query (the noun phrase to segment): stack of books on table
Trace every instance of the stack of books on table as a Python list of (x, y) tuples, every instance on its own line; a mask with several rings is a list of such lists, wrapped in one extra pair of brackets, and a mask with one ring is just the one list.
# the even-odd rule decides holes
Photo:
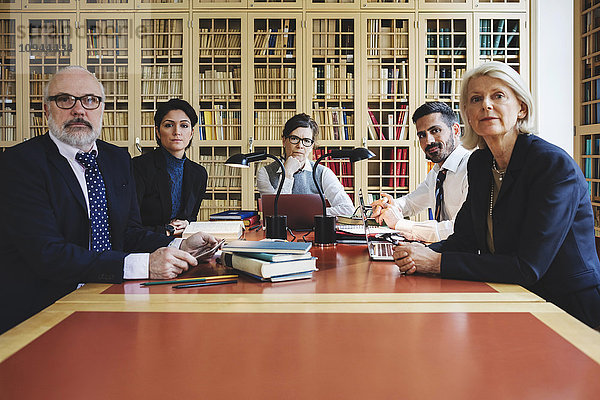
[(221, 261), (223, 265), (233, 268), (262, 281), (277, 282), (311, 278), (313, 273), (316, 269), (316, 259), (308, 252), (313, 244), (298, 242), (264, 241), (249, 241), (237, 240), (223, 246), (222, 250)]
[(241, 220), (233, 221), (203, 221), (191, 222), (185, 229), (181, 237), (185, 239), (198, 232), (204, 232), (212, 235), (219, 239), (224, 239), (228, 242), (234, 240), (240, 239), (244, 230), (244, 225)]
[(209, 216), (210, 221), (221, 221), (225, 220), (238, 221), (242, 221), (244, 225), (247, 230), (255, 228), (260, 225), (260, 217), (257, 211), (249, 210), (228, 210), (222, 212), (216, 213)]

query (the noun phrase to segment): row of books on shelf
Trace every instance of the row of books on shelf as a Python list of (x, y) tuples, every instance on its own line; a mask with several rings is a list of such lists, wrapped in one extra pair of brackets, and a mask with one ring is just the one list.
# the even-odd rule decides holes
[(394, 149), (384, 149), (388, 156), (384, 159), (396, 160), (392, 162), (382, 164), (382, 176), (390, 176), (387, 179), (387, 186), (399, 188), (403, 188), (408, 186), (408, 148), (398, 148)]
[(407, 116), (408, 112), (408, 106), (405, 104), (401, 104), (396, 111), (390, 111), (386, 110), (382, 111), (377, 111), (377, 113), (381, 118), (385, 119), (385, 125), (379, 122), (378, 118), (372, 110), (368, 109), (369, 118), (367, 121), (368, 136), (370, 140), (408, 140), (408, 120)]
[(316, 265), (316, 258), (310, 254), (311, 242), (302, 242), (260, 241), (253, 241), (237, 240), (223, 246), (219, 262), (226, 266), (237, 270), (260, 281), (267, 282), (279, 282), (312, 278), (313, 272), (317, 270)]
[[(586, 157), (583, 158), (584, 166), (584, 173), (585, 177), (590, 179), (595, 178), (600, 178), (600, 158), (594, 158)], [(586, 138), (585, 142), (584, 155), (600, 155), (600, 138)]]
[(254, 68), (255, 78), (254, 76), (255, 93), (256, 95), (267, 94), (274, 95), (283, 94), (288, 95), (289, 99), (295, 98), (296, 94), (296, 67), (282, 67), (276, 66), (275, 68), (259, 67)]
[(394, 95), (408, 95), (408, 77), (407, 70), (408, 66), (407, 62), (403, 61), (399, 64), (394, 66), (385, 66), (369, 64), (367, 68), (368, 96), (379, 95), (383, 95), (382, 98), (394, 98)]
[(318, 103), (315, 103), (313, 113), (314, 118), (320, 129), (320, 140), (349, 140), (353, 139), (354, 113), (346, 110), (343, 108), (333, 108), (319, 109)]
[(295, 44), (295, 32), (290, 31), (290, 20), (285, 18), (283, 28), (269, 28), (269, 30), (257, 30), (254, 34), (254, 53), (256, 56), (271, 55), (280, 56), (288, 58), (293, 56)]
[(50, 77), (54, 74), (39, 73), (34, 71), (30, 71), (30, 80), (29, 84), (30, 88), (29, 94), (33, 96), (42, 96), (43, 94), (45, 84), (49, 81)]
[(221, 140), (230, 139), (228, 140), (239, 138), (241, 134), (241, 111), (225, 110), (223, 105), (219, 104), (214, 105), (215, 110), (200, 110), (198, 115), (200, 120), (199, 131), (200, 140)]
[(289, 110), (286, 109), (282, 110), (258, 110), (254, 112), (254, 139), (259, 140), (280, 140), (285, 122), (296, 114), (296, 110)]
[(354, 34), (354, 24), (352, 20), (322, 19), (313, 20), (312, 33), (313, 55), (326, 55), (330, 54), (331, 49), (345, 49), (344, 54), (347, 58), (353, 58)]
[[(225, 162), (228, 157), (219, 155), (200, 155), (198, 161), (207, 171), (208, 177), (208, 188), (235, 188), (238, 192), (241, 187), (241, 177), (239, 169), (234, 169), (225, 165)], [(225, 208), (234, 208), (230, 206)]]
[[(128, 25), (127, 20), (98, 20), (95, 25), (88, 27), (86, 39), (87, 42), (88, 56), (111, 56), (114, 54), (104, 49), (119, 49), (128, 47)], [(121, 55), (117, 53), (116, 55)]]
[[(596, 124), (600, 123), (600, 102), (596, 102), (591, 104), (583, 105), (583, 125), (592, 124)], [(594, 112), (592, 116), (592, 111)]]
[[(519, 45), (517, 37), (518, 37), (519, 25), (519, 20), (492, 19), (480, 19), (480, 47), (484, 48), (515, 47)], [(492, 22), (494, 22), (494, 26), (492, 26)]]
[(46, 130), (45, 123), (45, 119), (42, 113), (37, 113), (30, 112), (30, 132), (32, 136), (40, 136), (45, 134)]
[(0, 141), (12, 141), (16, 140), (15, 117), (14, 112), (0, 112)]
[(317, 95), (325, 94), (325, 98), (333, 98), (339, 95), (354, 95), (354, 82), (353, 65), (345, 63), (340, 63), (339, 65), (331, 64), (312, 66), (313, 76), (313, 92)]
[(16, 82), (7, 80), (5, 81), (0, 80), (0, 94), (5, 97), (0, 100), (0, 103), (10, 103), (16, 101)]
[(102, 139), (110, 141), (124, 141), (128, 140), (128, 113), (125, 109), (124, 111), (105, 111), (103, 115), (103, 120)]
[(466, 68), (453, 68), (449, 66), (439, 66), (432, 63), (426, 63), (426, 94), (437, 95), (459, 95), (462, 77), (466, 70)]
[(397, 23), (395, 27), (393, 23), (383, 25), (382, 20), (374, 19), (367, 19), (367, 56), (395, 56), (408, 54), (408, 21), (388, 21)]
[[(161, 49), (181, 49), (183, 45), (183, 19), (179, 18), (175, 19), (143, 19), (141, 26), (141, 45), (142, 49), (156, 48)], [(168, 52), (163, 52), (158, 55), (168, 55)]]
[(231, 29), (227, 30), (224, 28), (216, 28), (212, 29), (206, 28), (201, 28), (200, 31), (199, 40), (200, 56), (223, 55), (232, 54), (231, 52), (227, 53), (227, 49), (235, 49), (241, 52), (241, 34), (239, 29)]
[[(345, 187), (353, 187), (354, 185), (353, 173), (352, 164), (348, 161), (324, 161), (325, 165), (333, 171), (335, 175), (339, 178), (341, 184)], [(323, 155), (327, 153), (328, 149), (321, 148), (317, 148), (313, 150), (314, 161)]]
[(237, 67), (227, 71), (218, 71), (210, 69), (200, 73), (199, 78), (200, 95), (237, 95), (241, 94), (241, 68)]
[(142, 95), (146, 94), (169, 95), (181, 95), (182, 93), (183, 65), (155, 65), (153, 66), (142, 66)]

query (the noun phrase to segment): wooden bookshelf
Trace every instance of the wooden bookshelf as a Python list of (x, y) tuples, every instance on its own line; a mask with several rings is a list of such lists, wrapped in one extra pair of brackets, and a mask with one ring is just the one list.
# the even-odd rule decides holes
[(592, 204), (595, 222), (595, 235), (600, 237), (600, 61), (598, 57), (600, 53), (600, 2), (596, 0), (577, 0), (575, 4), (575, 58), (576, 62), (575, 73), (575, 132), (574, 153), (588, 183)]
[(376, 195), (383, 191), (397, 197), (410, 191), (410, 161), (415, 155), (414, 136), (411, 132), (409, 121), (415, 103), (414, 84), (415, 69), (412, 61), (415, 40), (414, 15), (391, 14), (386, 13), (376, 18), (370, 16), (364, 17), (362, 31), (366, 31), (362, 45), (365, 49), (366, 69), (366, 79), (361, 80), (364, 86), (363, 92), (366, 96), (366, 115), (363, 121), (367, 136), (366, 145), (375, 153), (375, 157), (367, 161), (365, 170), (367, 179), (365, 193)]
[(154, 14), (136, 14), (136, 28), (139, 34), (136, 38), (136, 47), (139, 51), (137, 57), (139, 68), (140, 80), (135, 82), (139, 85), (139, 103), (136, 108), (139, 120), (136, 141), (142, 147), (152, 147), (156, 145), (154, 127), (154, 114), (157, 108), (157, 103), (163, 102), (173, 98), (183, 98), (189, 101), (189, 87), (188, 74), (189, 62), (184, 62), (188, 59), (188, 15), (184, 13)]
[(50, 77), (63, 67), (76, 63), (77, 58), (75, 54), (76, 46), (73, 39), (74, 20), (75, 14), (52, 14), (52, 18), (47, 18), (47, 15), (35, 14), (23, 15), (23, 22), (28, 31), (24, 44), (25, 63), (28, 76), (25, 82), (25, 92), (29, 96), (23, 96), (23, 107), (28, 110), (28, 132), (24, 132), (23, 138), (29, 138), (44, 134), (47, 130), (47, 123), (43, 109), (43, 91)]
[(130, 109), (133, 98), (134, 87), (133, 81), (129, 79), (132, 61), (130, 46), (130, 31), (133, 23), (132, 19), (124, 18), (106, 19), (106, 14), (83, 14), (83, 24), (86, 33), (85, 64), (88, 70), (94, 73), (103, 85), (105, 90), (106, 98), (103, 122), (102, 139), (127, 148), (130, 144), (129, 127), (133, 125)]
[[(409, 117), (417, 106), (426, 101), (442, 100), (458, 111), (460, 77), (469, 68), (492, 59), (507, 62), (527, 78), (529, 74), (529, 1), (463, 0), (459, 1), (405, 0), (82, 0), (77, 4), (72, 0), (0, 0), (0, 9), (7, 9), (0, 23), (0, 56), (2, 60), (0, 118), (0, 149), (47, 131), (43, 110), (43, 88), (49, 77), (64, 65), (81, 63), (96, 75), (105, 86), (107, 98), (102, 138), (128, 149), (133, 157), (156, 147), (153, 118), (157, 103), (177, 96), (193, 104), (200, 118), (188, 156), (210, 170), (209, 188), (202, 212), (256, 207), (255, 175), (262, 162), (245, 171), (219, 167), (226, 158), (234, 153), (264, 150), (280, 156), (282, 125), (295, 113), (306, 112), (314, 117), (321, 130), (316, 152), (367, 145), (375, 154), (375, 158), (351, 166), (344, 161), (326, 162), (336, 173), (354, 200), (359, 188), (375, 198), (382, 190), (398, 196), (412, 191), (428, 171)], [(595, 68), (593, 52), (581, 56), (582, 67), (588, 64), (589, 75), (581, 80), (582, 103), (577, 112), (589, 119), (577, 129), (595, 140), (593, 128), (596, 123)], [(582, 47), (595, 44), (595, 27), (582, 33)], [(590, 179), (592, 189), (600, 183), (600, 175)], [(592, 20), (597, 6), (589, 5)], [(36, 44), (38, 51), (43, 43), (45, 52), (31, 51)], [(25, 27), (25, 35), (19, 35), (19, 26)], [(586, 140), (578, 136), (582, 149)]]

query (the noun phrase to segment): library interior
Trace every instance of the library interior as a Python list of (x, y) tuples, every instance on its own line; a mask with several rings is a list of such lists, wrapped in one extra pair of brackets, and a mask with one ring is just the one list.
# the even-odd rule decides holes
[[(418, 236), (440, 221), (438, 205), (457, 196), (440, 190), (446, 180), (453, 184), (463, 161), (464, 194), (449, 220), (463, 230), (475, 208), (464, 206), (482, 193), (467, 188), (467, 175), (470, 150), (454, 171), (423, 139), (435, 134), (412, 116), (424, 103), (441, 102), (454, 118), (458, 136), (476, 129), (466, 112), (474, 101), (461, 86), (472, 69), (500, 62), (521, 78), (532, 100), (532, 132), (574, 165), (585, 195), (581, 201), (588, 227), (583, 259), (591, 259), (590, 282), (580, 277), (579, 289), (594, 286), (600, 296), (600, 203), (600, 0), (180, 0), (0, 0), (0, 242), (0, 271), (12, 281), (0, 285), (0, 320), (24, 297), (44, 297), (47, 285), (61, 286), (63, 293), (8, 327), (0, 321), (0, 399), (246, 398), (575, 399), (600, 398), (600, 332), (599, 299), (586, 320), (545, 295), (561, 286), (556, 264), (575, 252), (559, 251), (538, 276), (520, 281), (479, 279), (462, 265), (463, 275), (450, 276), (449, 255), (431, 242), (454, 243), (439, 227), (432, 236)], [(31, 182), (25, 177), (36, 168), (8, 167), (9, 160), (40, 165), (22, 149), (57, 142), (55, 113), (99, 114), (98, 162), (106, 183), (104, 213), (109, 225), (143, 223), (143, 208), (115, 223), (113, 188), (145, 205), (138, 172), (152, 156), (164, 175), (169, 214), (151, 238), (175, 234), (172, 252), (193, 249), (175, 275), (153, 275), (154, 251), (127, 251), (128, 241), (103, 252), (94, 250), (94, 196), (85, 192), (89, 170), (71, 159), (59, 173), (41, 170)], [(510, 190), (538, 190), (534, 177), (527, 188), (510, 166), (502, 165), (491, 144), (473, 152), (493, 153), (486, 191), (481, 243), (498, 241), (477, 269), (517, 270), (534, 251), (520, 248), (553, 239), (528, 226), (523, 231), (541, 235), (507, 247), (499, 230), (527, 211), (509, 210), (504, 221), (492, 220), (492, 206), (515, 196)], [(57, 203), (48, 176), (70, 175), (88, 218), (86, 246), (54, 252), (74, 229), (75, 220), (61, 220), (69, 203)], [(104, 93), (57, 91), (52, 79), (62, 68), (76, 65), (92, 73)], [(288, 225), (297, 219), (277, 213), (279, 196), (294, 196), (304, 184), (315, 202), (307, 227)], [(125, 150), (133, 160), (131, 170), (118, 172), (132, 180), (115, 184), (102, 167), (102, 154)], [(171, 225), (190, 198), (189, 163), (203, 171), (202, 191), (188, 223)], [(161, 132), (178, 114), (174, 130), (192, 129), (182, 165)], [(63, 236), (58, 240), (49, 222), (20, 227), (18, 213), (37, 203)], [(400, 250), (422, 247), (439, 255), (437, 274), (418, 269), (420, 250)], [(423, 189), (430, 178), (429, 205), (409, 213), (408, 199)], [(58, 256), (85, 253), (90, 262), (62, 268)], [(273, 183), (274, 211), (263, 212), (264, 184)], [(131, 256), (141, 255), (145, 276), (130, 275)], [(547, 204), (568, 200), (527, 192), (521, 201), (542, 198)], [(300, 157), (299, 174), (290, 180), (288, 159)], [(100, 269), (120, 257), (120, 277)], [(373, 238), (391, 247), (384, 256), (374, 255)], [(192, 110), (183, 105), (160, 112), (170, 98), (185, 100)], [(341, 196), (332, 196), (327, 179), (334, 179)], [(505, 257), (506, 262), (484, 263), (487, 256)], [(20, 182), (5, 171), (25, 170)], [(29, 194), (40, 181), (37, 191), (50, 193), (32, 199)], [(285, 130), (304, 113), (308, 121)], [(567, 226), (556, 249), (571, 237)], [(28, 189), (22, 193), (7, 185), (9, 181)], [(435, 142), (440, 151), (455, 141)], [(516, 139), (513, 161), (524, 140)], [(412, 256), (414, 270), (401, 264)], [(177, 197), (174, 171), (180, 172)], [(339, 212), (348, 203), (355, 212)], [(398, 227), (411, 224), (411, 234)]]

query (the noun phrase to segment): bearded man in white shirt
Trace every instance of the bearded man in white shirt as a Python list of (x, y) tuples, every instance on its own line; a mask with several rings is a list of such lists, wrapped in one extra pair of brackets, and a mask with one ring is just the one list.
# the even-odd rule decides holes
[[(460, 128), (456, 114), (447, 104), (440, 102), (427, 102), (416, 109), (411, 120), (415, 123), (420, 145), (427, 159), (436, 163), (423, 182), (412, 192), (395, 200), (388, 194), (382, 192), (382, 197), (372, 203), (373, 215), (379, 223), (385, 222), (388, 226), (397, 230), (408, 240), (418, 240), (428, 242), (436, 242), (445, 239), (453, 233), (455, 217), (466, 198), (468, 189), (467, 174), (467, 166), (470, 153), (460, 145)], [(413, 216), (428, 208), (432, 209), (434, 219), (418, 222), (404, 219), (404, 216)]]

